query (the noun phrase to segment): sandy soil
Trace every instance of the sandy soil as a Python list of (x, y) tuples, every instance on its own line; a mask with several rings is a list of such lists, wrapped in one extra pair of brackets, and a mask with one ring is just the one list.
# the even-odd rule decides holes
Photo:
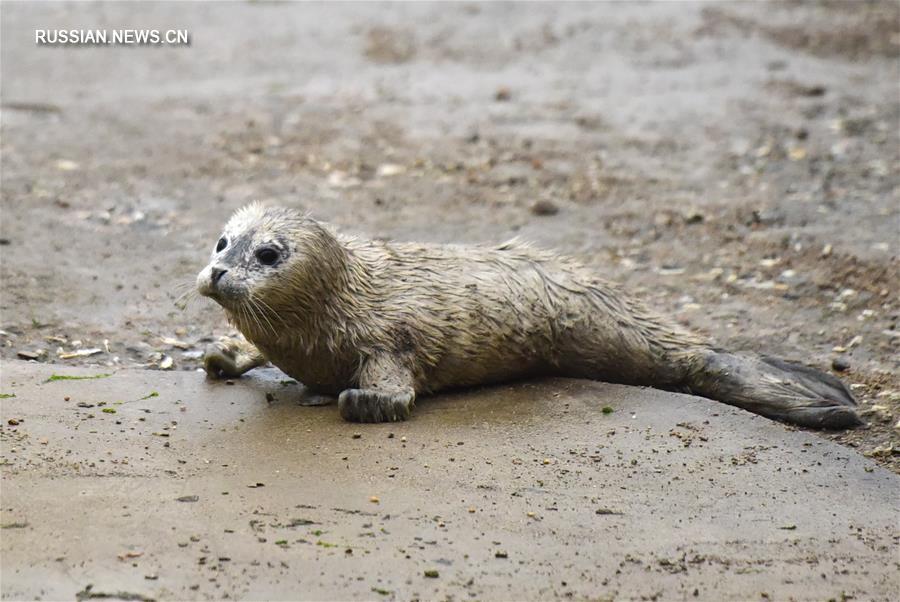
[[(198, 272), (228, 213), (252, 198), (302, 207), (348, 231), (371, 236), (442, 241), (501, 241), (515, 235), (573, 254), (726, 347), (763, 351), (828, 369), (836, 359), (850, 364), (842, 374), (860, 397), (870, 428), (829, 435), (898, 471), (900, 400), (898, 302), (898, 64), (900, 7), (895, 3), (664, 4), (642, 5), (290, 5), (263, 2), (208, 5), (5, 4), (2, 10), (2, 293), (2, 358), (24, 357), (74, 365), (141, 366), (193, 371), (205, 342), (230, 331), (218, 309), (202, 302), (181, 311), (172, 303)], [(36, 47), (34, 28), (85, 27), (190, 28), (191, 47)], [(67, 357), (92, 348), (97, 354)]]

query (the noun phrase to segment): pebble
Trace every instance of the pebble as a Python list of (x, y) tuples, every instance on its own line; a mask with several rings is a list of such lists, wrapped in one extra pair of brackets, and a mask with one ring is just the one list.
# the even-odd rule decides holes
[(384, 164), (379, 166), (376, 173), (380, 177), (390, 177), (404, 173), (407, 170), (404, 166), (396, 164)]
[(836, 357), (832, 361), (832, 367), (835, 371), (842, 372), (849, 370), (851, 366), (848, 356), (841, 355)]
[(559, 214), (559, 206), (548, 200), (539, 200), (533, 204), (530, 209), (531, 213), (538, 216), (549, 216)]

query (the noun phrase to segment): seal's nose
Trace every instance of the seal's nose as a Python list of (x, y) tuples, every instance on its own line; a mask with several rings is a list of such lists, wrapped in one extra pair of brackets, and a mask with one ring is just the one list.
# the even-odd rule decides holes
[(223, 268), (213, 267), (211, 270), (211, 276), (210, 274), (211, 284), (217, 287), (218, 283), (228, 270)]

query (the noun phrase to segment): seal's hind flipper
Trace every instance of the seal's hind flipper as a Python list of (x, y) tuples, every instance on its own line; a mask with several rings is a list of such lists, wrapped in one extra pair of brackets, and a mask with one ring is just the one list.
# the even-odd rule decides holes
[(854, 410), (856, 401), (852, 393), (838, 378), (814, 369), (774, 358), (737, 355), (715, 350), (706, 352), (696, 364), (688, 384), (693, 392), (764, 416), (807, 427), (829, 429), (847, 428), (863, 424)]

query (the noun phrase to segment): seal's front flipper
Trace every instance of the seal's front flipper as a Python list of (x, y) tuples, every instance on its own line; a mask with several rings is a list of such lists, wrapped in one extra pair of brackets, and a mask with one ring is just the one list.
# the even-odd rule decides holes
[(849, 389), (839, 380), (833, 376), (808, 367), (772, 358), (737, 355), (710, 349), (699, 356), (695, 364), (688, 384), (692, 392), (768, 417), (811, 428), (834, 429), (847, 428), (863, 424), (854, 409), (856, 401)]
[(208, 346), (203, 357), (204, 368), (210, 378), (235, 378), (256, 367), (264, 365), (267, 361), (265, 357), (256, 348), (246, 341), (231, 339), (223, 339)]
[(341, 415), (345, 420), (353, 422), (389, 422), (407, 420), (414, 406), (415, 394), (411, 372), (398, 357), (388, 353), (379, 353), (365, 359), (360, 367), (358, 383), (360, 388), (343, 390), (338, 399), (338, 407)]
[(415, 394), (410, 390), (399, 392), (386, 392), (370, 389), (348, 389), (341, 393), (338, 400), (338, 405), (342, 418), (347, 421), (371, 423), (405, 421), (409, 417), (414, 404)]

